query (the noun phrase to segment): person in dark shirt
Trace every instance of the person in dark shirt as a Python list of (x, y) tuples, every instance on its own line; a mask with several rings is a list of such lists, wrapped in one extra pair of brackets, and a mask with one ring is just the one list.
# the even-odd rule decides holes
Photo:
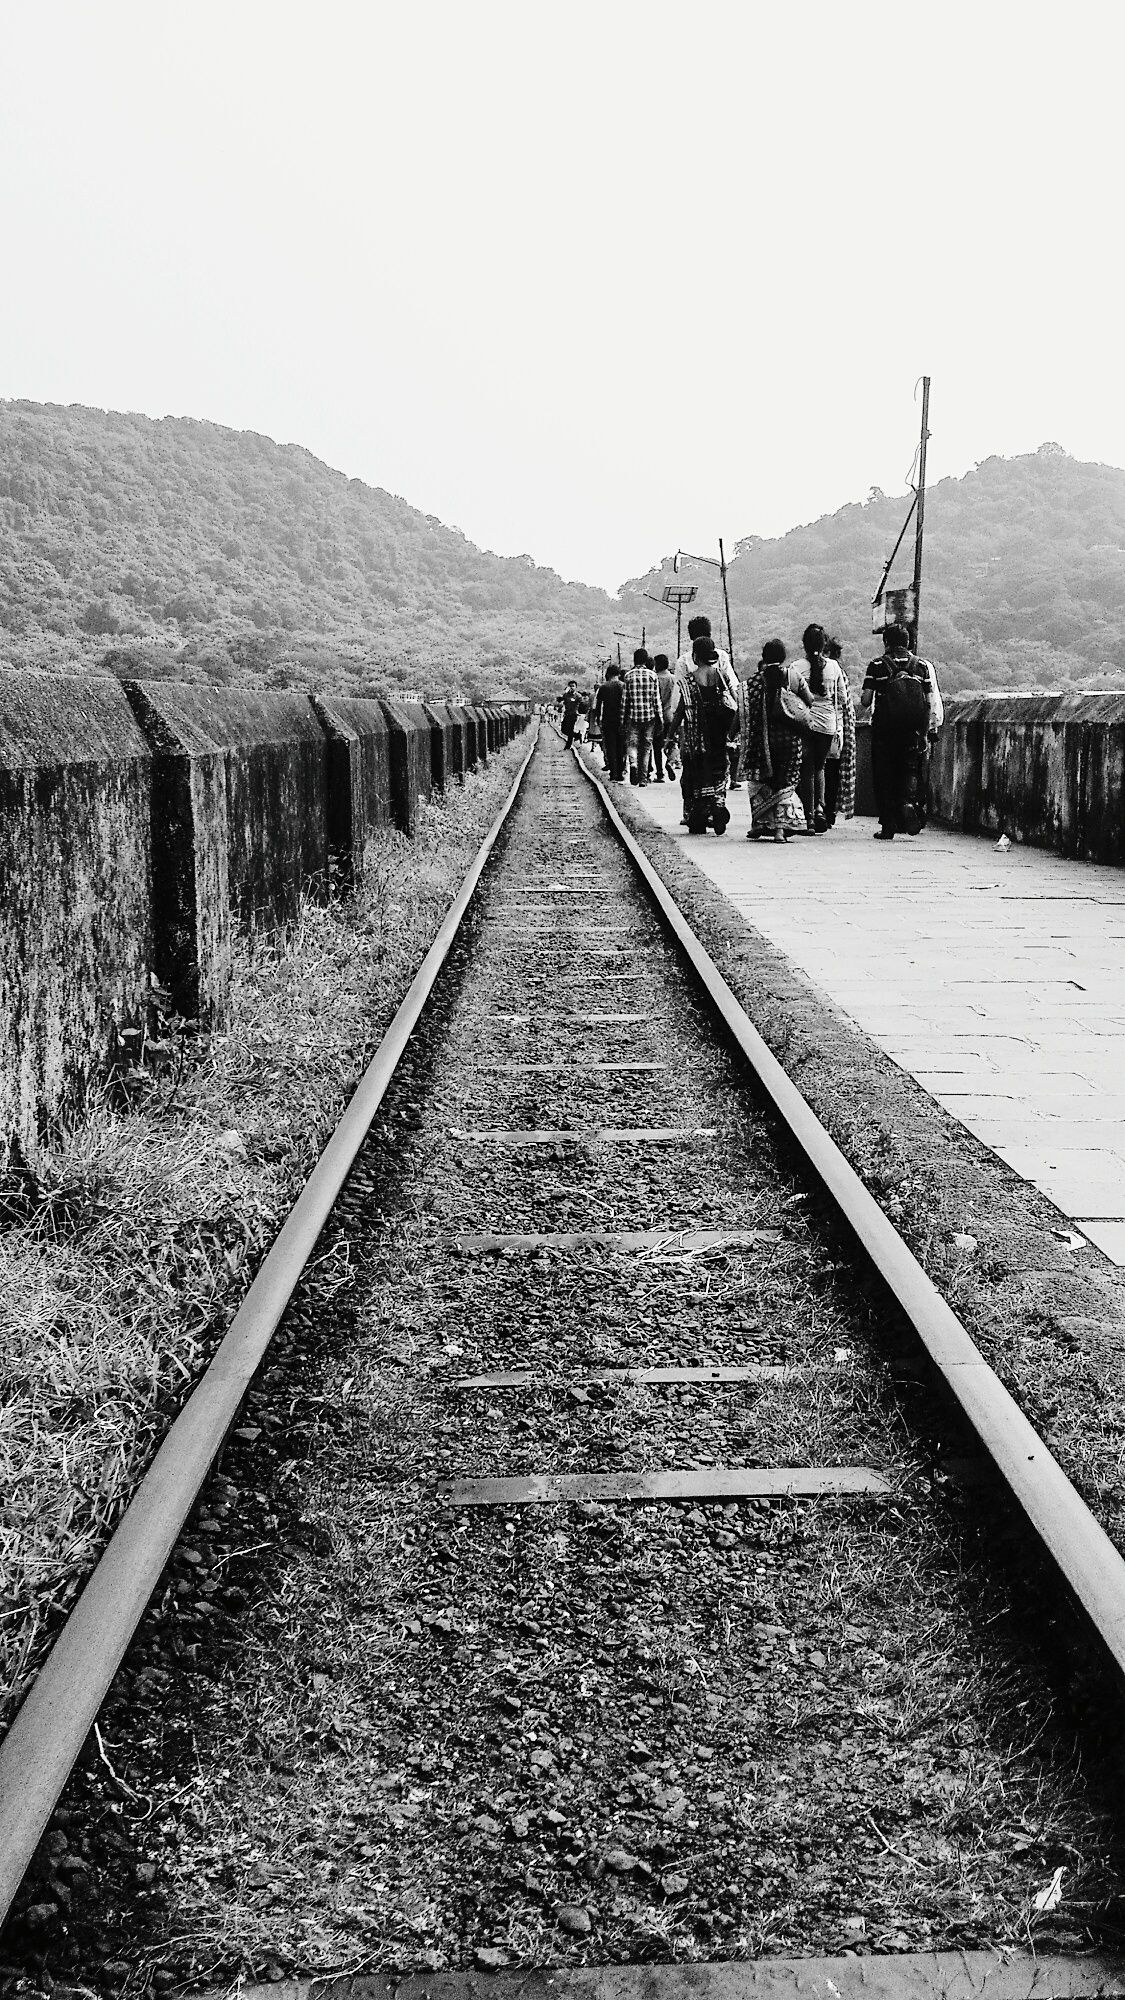
[(909, 652), (909, 633), (896, 623), (884, 628), (884, 654), (868, 664), (861, 696), (861, 707), (871, 709), (872, 780), (880, 826), (874, 838), (891, 841), (898, 832), (920, 833), (926, 818), (919, 792), (930, 714), (929, 669)]
[(661, 698), (662, 712), (660, 727), (660, 749), (656, 750), (657, 738), (654, 730), (654, 748), (657, 758), (657, 773), (659, 782), (661, 754), (669, 781), (678, 774), (677, 740), (675, 731), (668, 727), (675, 687), (675, 677), (667, 655), (659, 654), (655, 657), (654, 664)]
[(562, 729), (565, 743), (568, 748), (572, 747), (580, 704), (577, 683), (573, 678), (567, 684), (562, 699)]
[(623, 782), (625, 772), (626, 742), (624, 716), (625, 684), (616, 664), (611, 664), (607, 669), (606, 678), (599, 691), (603, 749), (608, 774), (612, 782)]

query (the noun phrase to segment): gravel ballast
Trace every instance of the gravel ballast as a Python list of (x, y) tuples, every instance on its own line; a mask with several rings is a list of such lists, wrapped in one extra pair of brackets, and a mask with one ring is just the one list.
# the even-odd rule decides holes
[[(1008, 1946), (1066, 1949), (1113, 1943), (1122, 1905), (1111, 1786), (1091, 1776), (1028, 1577), (989, 1546), (989, 1497), (935, 1426), (909, 1340), (869, 1280), (856, 1270), (696, 1002), (586, 784), (547, 735), (471, 921), (154, 1607), (51, 1833), (6, 1958), (31, 1983), (48, 1975), (131, 1992), (312, 1971), (557, 1964)], [(619, 1501), (486, 1509), (448, 1504), (445, 1484), (472, 1476), (733, 1466), (868, 1466), (889, 1482), (886, 1496), (636, 1505)], [(458, 1248), (467, 1233), (709, 1229), (773, 1231), (752, 1244)], [(594, 1380), (598, 1370), (709, 1365), (762, 1369), (736, 1382)], [(678, 1135), (659, 1145), (612, 1145), (583, 1136), (605, 1127), (661, 1127)], [(612, 893), (592, 896), (509, 893), (574, 877)], [(559, 1137), (528, 1149), (478, 1136), (523, 1127)], [(523, 1370), (518, 1385), (463, 1387), (463, 1377)], [(606, 1073), (605, 1061), (655, 1061), (660, 1070)], [(586, 934), (595, 902), (614, 949)], [(589, 1024), (577, 1008), (641, 1020)], [(1061, 1899), (1035, 1908), (1060, 1868)]]

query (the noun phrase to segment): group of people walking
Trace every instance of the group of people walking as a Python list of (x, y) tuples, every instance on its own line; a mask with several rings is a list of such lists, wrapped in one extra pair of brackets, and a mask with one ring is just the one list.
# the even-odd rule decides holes
[[(680, 774), (684, 821), (690, 834), (724, 833), (730, 821), (729, 791), (745, 786), (751, 811), (750, 839), (771, 838), (780, 844), (801, 831), (820, 835), (854, 811), (856, 747), (855, 709), (840, 642), (814, 622), (802, 634), (802, 660), (791, 665), (781, 639), (767, 640), (755, 671), (740, 680), (726, 652), (715, 644), (709, 619), (700, 615), (688, 623), (689, 649), (671, 669), (668, 658), (638, 647), (628, 670), (612, 665), (588, 704), (571, 681), (562, 699), (563, 734), (569, 744), (578, 734), (600, 742), (609, 778), (640, 786)], [(884, 654), (867, 667), (860, 704), (872, 709), (872, 773), (880, 824), (878, 839), (920, 830), (925, 818), (927, 750), (942, 722), (941, 701), (933, 665), (912, 655), (904, 628), (890, 625), (884, 633)]]

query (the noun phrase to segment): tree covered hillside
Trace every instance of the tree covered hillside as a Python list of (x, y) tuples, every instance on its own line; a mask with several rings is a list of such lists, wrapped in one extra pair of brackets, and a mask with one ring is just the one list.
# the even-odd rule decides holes
[(606, 647), (615, 609), (604, 591), (565, 582), (527, 557), (504, 558), (482, 553), (461, 534), (395, 497), (332, 470), (299, 447), (189, 419), (153, 419), (81, 408), (3, 401), (0, 405), (0, 663), (74, 670), (75, 666), (213, 680), (315, 681), (515, 694), (530, 674), (554, 685), (562, 668), (580, 669)]
[[(547, 691), (571, 670), (589, 681), (618, 627), (671, 652), (675, 620), (646, 599), (672, 581), (671, 560), (624, 587), (619, 597), (563, 580), (527, 557), (497, 558), (402, 500), (331, 470), (302, 449), (208, 423), (0, 401), (0, 664), (206, 679), (507, 694)], [(1125, 686), (1125, 470), (1076, 461), (1054, 444), (1016, 459), (989, 458), (964, 478), (940, 480), (928, 493), (922, 639), (949, 688)], [(872, 491), (869, 498), (770, 541), (752, 536), (734, 545), (730, 576), (736, 657), (745, 665), (774, 634), (798, 652), (801, 629), (815, 617), (843, 638), (852, 668), (872, 651), (870, 599), (909, 502)], [(699, 583), (699, 608), (720, 612), (717, 571), (688, 564), (683, 581)], [(909, 580), (912, 530), (890, 581)]]
[[(989, 458), (963, 478), (938, 481), (927, 492), (921, 645), (943, 668), (948, 689), (1125, 686), (1125, 470), (1073, 460), (1055, 444), (1036, 452), (1011, 459)], [(845, 660), (854, 665), (879, 647), (871, 638), (870, 600), (906, 515), (910, 495), (890, 499), (873, 489), (867, 503), (850, 505), (773, 541), (752, 536), (737, 544), (729, 575), (736, 656), (755, 659), (765, 638), (778, 635), (799, 655), (801, 629), (815, 618), (846, 641)], [(673, 578), (670, 561), (626, 588), (635, 617), (647, 610), (650, 632), (659, 613), (635, 593), (659, 593)], [(715, 615), (720, 607), (718, 575), (685, 563), (683, 582), (698, 582), (704, 607)], [(909, 582), (913, 558), (912, 525), (890, 581)]]

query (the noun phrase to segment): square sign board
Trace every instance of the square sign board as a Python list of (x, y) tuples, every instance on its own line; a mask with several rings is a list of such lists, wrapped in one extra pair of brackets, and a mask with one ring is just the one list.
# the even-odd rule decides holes
[(880, 633), (890, 624), (900, 625), (908, 630), (913, 627), (916, 617), (915, 594), (913, 585), (887, 590), (878, 604), (873, 606), (873, 633)]

